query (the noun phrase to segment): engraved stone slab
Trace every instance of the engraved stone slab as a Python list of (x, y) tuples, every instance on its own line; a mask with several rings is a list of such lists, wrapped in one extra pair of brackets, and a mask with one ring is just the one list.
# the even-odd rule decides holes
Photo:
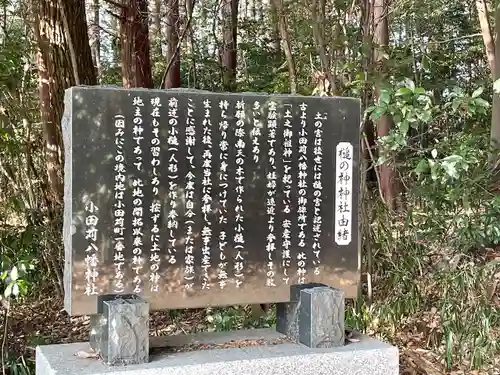
[(321, 286), (307, 287), (299, 286), (292, 289), (293, 299), (299, 292), (299, 298), (288, 304), (279, 304), (277, 316), (277, 331), (287, 335), (292, 341), (303, 344), (312, 348), (321, 348), (343, 346), (345, 342), (345, 311), (344, 292), (330, 287)]
[(79, 86), (66, 90), (63, 129), (65, 153), (64, 239), (65, 255), (65, 308), (70, 315), (95, 315), (98, 296), (113, 294), (136, 294), (148, 301), (152, 310), (282, 302), (289, 302), (291, 284), (318, 283), (342, 289), (348, 297), (355, 297), (359, 279), (358, 264), (359, 131), (361, 101), (351, 98), (235, 93), (217, 93), (189, 90), (153, 90)]
[(124, 365), (139, 364), (148, 362), (149, 358), (149, 303), (138, 297), (129, 297), (125, 298), (116, 298), (103, 301), (103, 313), (94, 318), (94, 323), (97, 328), (93, 336), (91, 333), (91, 346), (95, 347), (100, 354), (104, 363), (111, 365)]

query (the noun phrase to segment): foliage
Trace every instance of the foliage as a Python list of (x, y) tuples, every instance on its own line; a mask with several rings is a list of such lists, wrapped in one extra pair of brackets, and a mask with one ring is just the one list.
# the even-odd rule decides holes
[[(407, 79), (403, 84), (384, 90), (378, 104), (368, 109), (373, 120), (386, 113), (392, 114), (396, 125), (390, 135), (379, 140), (383, 151), (377, 164), (397, 159), (401, 179), (405, 187), (405, 208), (401, 216), (404, 220), (396, 220), (382, 207), (374, 208), (375, 221), (371, 233), (371, 240), (377, 247), (374, 257), (375, 274), (385, 279), (377, 284), (384, 299), (376, 302), (370, 314), (377, 317), (377, 325), (383, 326), (385, 321), (393, 332), (409, 324), (410, 317), (417, 316), (422, 320), (427, 316), (426, 326), (429, 346), (439, 348), (449, 369), (457, 363), (468, 362), (471, 369), (491, 364), (500, 348), (497, 338), (500, 331), (500, 311), (495, 304), (494, 287), (500, 262), (488, 258), (487, 254), (500, 245), (500, 201), (496, 189), (496, 173), (489, 164), (489, 132), (478, 122), (471, 127), (466, 125), (470, 119), (481, 119), (489, 107), (489, 103), (481, 97), (483, 89), (479, 88), (469, 95), (459, 88), (452, 89), (443, 104), (434, 106), (431, 95)], [(455, 129), (452, 133), (438, 132), (443, 112), (449, 116)], [(430, 139), (411, 137), (411, 130), (419, 130), (418, 135), (425, 133)]]
[[(283, 2), (297, 74), (298, 92), (309, 96), (316, 87), (315, 73), (327, 70), (333, 75), (337, 95), (368, 97), (374, 84), (381, 88), (377, 103), (363, 102), (372, 122), (387, 114), (395, 124), (388, 136), (375, 138), (373, 167), (376, 171), (383, 165), (395, 165), (403, 190), (399, 212), (389, 212), (371, 184), (363, 193), (365, 269), (373, 276), (373, 304), (361, 298), (348, 308), (347, 324), (405, 346), (405, 333), (422, 338), (421, 347), (437, 352), (448, 369), (461, 365), (472, 369), (491, 366), (500, 350), (500, 302), (496, 285), (499, 279), (500, 201), (497, 171), (490, 165), (489, 128), (493, 92), (500, 92), (500, 79), (492, 84), (484, 53), (474, 2), (452, 1), (392, 1), (388, 15), (390, 22), (390, 45), (384, 53), (385, 74), (372, 74), (375, 69), (368, 58), (376, 46), (363, 35), (363, 1), (327, 1), (320, 30), (324, 46), (319, 46), (313, 31), (312, 2)], [(43, 147), (45, 131), (41, 120), (34, 30), (28, 10), (29, 0), (3, 0), (0, 5), (0, 291), (14, 309), (18, 301), (28, 302), (60, 288), (62, 263), (60, 205), (48, 196), (47, 165)], [(255, 0), (256, 11), (239, 8), (237, 91), (289, 93), (291, 84), (283, 48), (276, 49), (276, 20), (271, 10)], [(181, 86), (216, 91), (222, 91), (221, 69), (217, 48), (220, 44), (221, 18), (217, 0), (207, 0), (195, 5), (192, 34), (181, 41)], [(246, 307), (208, 308), (203, 314), (203, 327), (216, 331), (274, 325), (274, 312), (255, 321)], [(119, 33), (107, 12), (110, 6), (101, 3), (102, 84), (122, 85), (122, 81), (116, 37)], [(152, 58), (155, 87), (160, 87), (167, 62), (161, 51), (166, 41), (152, 38)], [(4, 366), (13, 374), (29, 374), (30, 366), (21, 354), (5, 350)], [(317, 47), (323, 47), (331, 66), (324, 67)], [(34, 344), (45, 338), (33, 335)]]

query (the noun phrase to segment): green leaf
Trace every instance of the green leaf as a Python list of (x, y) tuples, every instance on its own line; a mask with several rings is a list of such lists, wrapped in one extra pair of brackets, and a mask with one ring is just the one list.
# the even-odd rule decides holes
[[(442, 159), (443, 162), (456, 164), (458, 162), (463, 160), (463, 158), (461, 156), (457, 155), (450, 155)], [(436, 153), (437, 155), (437, 152)]]
[(374, 111), (377, 107), (378, 106), (372, 105), (368, 107), (368, 109), (367, 107), (365, 111), (368, 113), (370, 113)]
[(405, 84), (407, 88), (411, 90), (411, 92), (415, 92), (415, 84), (411, 79), (407, 78), (403, 81), (405, 81)]
[(428, 55), (423, 55), (421, 59), (421, 65), (424, 70), (428, 70), (429, 68), (429, 60), (427, 56)]
[(374, 121), (378, 120), (379, 118), (387, 112), (387, 107), (385, 106), (377, 106), (373, 111), (370, 116), (370, 119)]
[(481, 98), (476, 98), (474, 101), (476, 105), (477, 105), (484, 108), (488, 108), (490, 106), (489, 102)]
[(424, 159), (422, 159), (417, 165), (415, 169), (415, 172), (419, 175), (427, 171), (429, 167), (429, 166), (426, 160)]
[(477, 98), (483, 93), (484, 89), (483, 87), (478, 87), (472, 94), (472, 98)]
[(386, 104), (386, 105), (390, 103), (390, 94), (388, 90), (383, 89), (380, 94), (380, 95), (379, 99), (380, 103)]
[(462, 202), (464, 206), (465, 209), (468, 210), (470, 209), (470, 205), (468, 197), (464, 195), (462, 198)]
[(425, 122), (426, 123), (432, 120), (432, 115), (431, 110), (425, 110), (421, 112), (419, 118), (420, 116), (421, 121)]
[(7, 298), (9, 298), (12, 294), (13, 283), (9, 283), (5, 289), (4, 292), (4, 296)]
[(443, 162), (442, 165), (443, 168), (450, 177), (455, 178), (458, 176), (455, 163)]
[(14, 283), (12, 289), (12, 295), (14, 296), (18, 296), (19, 294), (19, 287), (17, 283)]
[(19, 274), (18, 269), (15, 265), (11, 270), (10, 273), (10, 277), (12, 281), (16, 281), (19, 277)]
[(400, 127), (400, 129), (405, 136), (408, 132), (409, 128), (409, 122), (405, 119), (401, 122)]
[(400, 96), (411, 95), (412, 93), (413, 92), (409, 89), (405, 87), (402, 87), (396, 91), (395, 96), (399, 97)]

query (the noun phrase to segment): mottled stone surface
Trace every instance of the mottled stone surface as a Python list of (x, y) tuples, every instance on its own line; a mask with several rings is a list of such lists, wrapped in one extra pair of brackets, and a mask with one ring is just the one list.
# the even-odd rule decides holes
[(286, 335), (295, 342), (300, 343), (312, 348), (333, 347), (344, 345), (345, 337), (345, 310), (344, 293), (340, 290), (316, 284), (310, 284), (308, 285), (299, 285), (291, 287), (291, 303), (286, 303), (278, 304), (277, 309), (277, 331)]
[(102, 314), (94, 314), (90, 316), (90, 337), (89, 342), (92, 349), (96, 352), (102, 352), (102, 340), (104, 333), (104, 328), (106, 325), (106, 320)]
[(290, 337), (298, 337), (299, 334), (298, 329), (298, 316), (301, 303), (300, 302), (300, 294), (301, 290), (317, 287), (324, 287), (324, 284), (314, 283), (307, 283), (309, 284), (293, 285), (290, 288), (290, 302), (286, 303), (277, 303), (277, 315), (276, 330), (281, 333)]
[(345, 308), (344, 293), (337, 289), (326, 287), (317, 287), (310, 289), (305, 289), (301, 290), (300, 295), (301, 306), (300, 306), (298, 323), (299, 327), (299, 342), (309, 347), (319, 348), (341, 346), (345, 344)]
[(90, 344), (93, 349), (98, 352), (105, 363), (109, 365), (123, 365), (138, 364), (148, 362), (149, 356), (149, 303), (138, 297), (130, 296), (126, 298), (121, 298), (117, 297), (110, 299), (105, 299), (102, 303), (102, 314), (97, 314), (92, 317), (91, 322), (91, 331)]
[[(215, 349), (173, 353), (166, 351), (152, 357), (150, 363), (123, 367), (108, 367), (99, 361), (75, 357), (73, 353), (83, 350), (88, 350), (88, 343), (41, 346), (36, 349), (36, 375), (215, 375), (298, 375), (399, 375), (399, 356), (397, 348), (372, 338), (355, 333), (355, 338), (360, 341), (339, 347), (329, 348), (309, 348), (299, 344), (287, 343), (266, 346), (232, 347), (225, 345), (229, 349)], [(180, 344), (190, 343), (226, 343), (254, 338), (260, 338), (266, 341), (275, 340), (283, 336), (272, 329), (246, 331), (189, 335), (178, 337), (166, 337), (162, 344), (170, 345), (175, 344), (176, 339), (182, 339)]]

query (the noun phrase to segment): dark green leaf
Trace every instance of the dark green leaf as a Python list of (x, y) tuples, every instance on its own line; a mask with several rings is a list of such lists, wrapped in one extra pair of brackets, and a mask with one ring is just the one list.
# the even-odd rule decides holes
[(387, 110), (387, 107), (385, 106), (377, 106), (373, 111), (370, 116), (370, 119), (374, 121), (378, 120), (381, 116), (385, 114)]

